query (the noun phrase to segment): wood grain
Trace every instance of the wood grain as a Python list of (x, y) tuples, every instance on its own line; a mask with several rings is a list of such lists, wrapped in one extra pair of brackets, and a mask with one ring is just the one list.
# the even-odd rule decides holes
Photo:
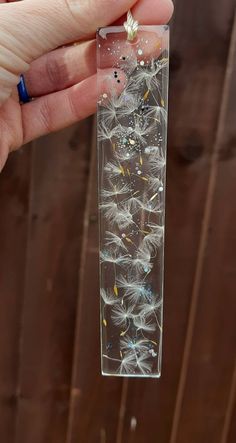
[[(210, 1), (206, 4), (183, 0), (177, 2), (174, 22), (172, 28), (172, 39), (169, 146), (169, 159), (167, 183), (167, 224), (166, 257), (165, 312), (163, 373), (160, 381), (133, 381), (129, 382), (128, 401), (126, 411), (126, 422), (123, 435), (123, 442), (142, 443), (144, 436), (149, 443), (159, 441), (163, 443), (169, 442), (182, 359), (187, 325), (201, 232), (201, 224), (204, 211), (206, 192), (209, 175), (209, 167), (216, 131), (224, 81), (225, 69), (230, 39), (234, 2), (218, 2), (216, 7), (214, 2)], [(138, 421), (135, 430), (131, 429), (132, 416)], [(154, 422), (157, 432), (153, 431)], [(217, 45), (212, 43), (217, 40)], [(224, 39), (219, 37), (224, 35)]]
[(17, 398), (18, 360), (19, 335), (25, 279), (25, 264), (27, 244), (28, 218), (31, 155), (30, 146), (16, 153), (11, 155), (0, 177), (0, 281), (0, 437), (1, 441), (5, 443), (13, 443), (15, 430), (15, 418)]
[[(236, 282), (235, 268), (236, 228), (232, 222), (236, 216), (236, 207), (230, 204), (234, 195), (234, 180), (236, 161), (235, 155), (226, 156), (226, 152), (230, 152), (232, 148), (232, 140), (236, 138), (236, 133), (232, 124), (234, 105), (234, 98), (236, 94), (235, 80), (236, 68), (236, 19), (233, 28), (221, 104), (218, 127), (210, 167), (210, 173), (207, 191), (198, 259), (193, 290), (192, 303), (190, 314), (182, 368), (171, 438), (171, 443), (180, 442), (221, 442), (221, 430), (224, 426), (224, 419), (231, 388), (231, 381), (234, 375), (236, 333), (234, 322), (236, 315), (236, 308), (234, 301)], [(230, 311), (226, 310), (226, 306), (231, 306)], [(225, 387), (220, 389), (221, 384)]]
[(235, 423), (236, 417), (236, 358), (235, 361), (234, 372), (233, 374), (231, 383), (230, 390), (227, 402), (227, 406), (225, 412), (224, 424), (222, 428), (221, 443), (229, 443), (234, 441), (235, 440), (236, 432), (236, 421)]
[(77, 328), (75, 344), (73, 381), (72, 383), (70, 417), (68, 432), (66, 443), (109, 443), (115, 440), (115, 435), (118, 422), (122, 383), (121, 379), (101, 376), (100, 362), (99, 323), (99, 278), (98, 274), (99, 268), (98, 242), (97, 175), (96, 146), (94, 141), (91, 163), (90, 184), (87, 199), (87, 207), (84, 218), (84, 239), (80, 272), (80, 300), (77, 315)]
[(75, 319), (75, 311), (78, 293), (78, 272), (82, 234), (82, 214), (84, 210), (89, 158), (89, 146), (90, 120), (64, 132), (37, 141), (34, 148), (33, 155), (30, 212), (29, 241), (26, 274), (26, 285), (21, 335), (19, 378), (19, 396), (15, 443), (64, 443), (67, 426)]

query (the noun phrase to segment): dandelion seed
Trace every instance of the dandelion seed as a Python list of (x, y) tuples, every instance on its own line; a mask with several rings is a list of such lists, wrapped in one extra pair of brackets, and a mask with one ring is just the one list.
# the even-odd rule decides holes
[(142, 145), (146, 145), (147, 143), (146, 137), (152, 133), (155, 129), (155, 124), (153, 124), (151, 125), (146, 122), (139, 121), (141, 120), (136, 118), (135, 117), (134, 127), (132, 127), (126, 128), (126, 131), (131, 135)]
[(147, 332), (154, 332), (156, 329), (156, 327), (154, 323), (152, 323), (143, 316), (135, 316), (133, 320), (134, 322), (134, 324), (137, 328), (137, 330), (141, 330)]
[(149, 303), (144, 303), (139, 306), (140, 312), (140, 316), (143, 317), (153, 315), (153, 313), (159, 310), (162, 306), (162, 299), (158, 298), (160, 299), (154, 299)]
[(158, 328), (162, 331), (162, 305), (162, 299), (154, 299), (149, 303), (145, 303), (141, 305), (140, 306), (140, 313), (141, 317), (143, 317), (147, 319), (150, 319), (154, 317), (157, 324)]
[(147, 200), (149, 201), (143, 201), (139, 200), (140, 207), (142, 210), (147, 212), (156, 214), (164, 212), (160, 205), (160, 203), (153, 201)]
[(144, 303), (144, 301), (150, 301), (152, 300), (154, 295), (153, 294), (151, 287), (143, 280), (135, 279), (135, 277), (131, 275), (127, 275), (129, 276), (126, 278), (122, 276), (118, 277), (117, 280), (117, 285), (124, 290), (124, 297), (129, 297), (129, 301), (135, 306), (140, 302)]
[[(116, 158), (121, 161), (123, 162), (131, 159), (138, 155), (136, 149), (132, 149), (128, 148), (128, 149), (122, 146), (116, 151)], [(127, 172), (129, 176), (130, 174), (128, 169), (127, 167)], [(123, 170), (123, 176), (125, 176), (125, 170)]]
[(153, 59), (150, 66), (149, 66), (144, 69), (139, 70), (135, 76), (134, 80), (135, 80), (137, 85), (139, 86), (144, 83), (147, 87), (148, 90), (152, 90), (156, 88), (159, 90), (160, 86), (160, 81), (158, 77), (158, 75), (161, 71), (162, 69), (168, 65), (168, 64), (167, 60), (164, 64), (164, 62), (157, 61), (156, 63)]
[(162, 192), (163, 190), (163, 184), (161, 180), (157, 177), (149, 176), (148, 178), (150, 186), (150, 187), (153, 191), (157, 191)]
[(141, 202), (137, 197), (131, 197), (131, 198), (127, 200), (124, 204), (125, 208), (133, 215), (135, 214), (138, 208), (140, 208), (142, 203)]
[(140, 101), (139, 94), (130, 94), (126, 89), (121, 96), (120, 99), (121, 103), (119, 108), (117, 114), (120, 120), (121, 119), (125, 118), (130, 115), (138, 108), (140, 104)]
[(106, 290), (102, 288), (100, 291), (101, 296), (105, 305), (109, 305), (111, 306), (117, 303), (118, 302), (117, 298), (115, 298), (112, 292), (108, 290)]
[[(118, 122), (117, 117), (117, 108), (115, 104), (112, 100), (108, 100), (106, 104), (104, 106), (102, 110), (100, 110), (102, 120), (104, 121), (104, 127), (99, 129), (102, 129), (102, 136), (104, 140), (104, 132), (105, 126), (108, 127), (106, 126), (110, 127), (114, 122), (116, 123)], [(108, 137), (109, 139), (111, 138), (109, 137)]]
[(119, 265), (122, 265), (125, 261), (127, 256), (125, 255), (121, 255), (117, 257), (116, 255), (112, 254), (112, 252), (102, 251), (100, 253), (100, 259), (101, 263), (103, 263), (107, 262)]
[(137, 257), (138, 258), (133, 258), (129, 256), (124, 257), (124, 259), (122, 263), (123, 265), (128, 267), (128, 269), (132, 269), (136, 272), (141, 273), (147, 273), (147, 274), (151, 272), (153, 265), (151, 262), (151, 256), (149, 252), (147, 251), (143, 251), (143, 250), (138, 252)]
[(125, 373), (126, 374), (132, 373), (134, 372), (136, 367), (137, 367), (136, 355), (134, 354), (127, 354), (122, 358), (120, 366), (118, 370), (121, 374)]
[(125, 336), (127, 337), (122, 338), (120, 342), (120, 346), (122, 350), (127, 351), (134, 351), (137, 353), (148, 350), (150, 341), (146, 339), (142, 339), (138, 340), (129, 336)]
[(147, 353), (141, 353), (139, 357), (137, 359), (137, 365), (140, 371), (144, 374), (149, 374), (151, 372), (152, 364), (150, 361), (148, 355), (147, 357)]
[(163, 238), (164, 234), (164, 226), (154, 225), (152, 225), (156, 227), (152, 228), (152, 231), (145, 236), (141, 245), (141, 249), (145, 249), (151, 253), (151, 252), (156, 251), (156, 250), (162, 243)]
[(144, 117), (148, 119), (155, 120), (160, 123), (161, 121), (162, 118), (165, 124), (167, 123), (167, 119), (168, 117), (166, 109), (164, 107), (160, 106), (156, 105), (158, 106), (148, 106), (144, 114)]
[(114, 248), (118, 249), (120, 248), (125, 250), (126, 252), (127, 250), (127, 248), (124, 243), (123, 239), (119, 237), (119, 236), (111, 232), (108, 231), (107, 230), (105, 239), (107, 247), (111, 246), (116, 247)]
[(123, 167), (123, 166), (120, 165), (121, 172), (124, 177), (125, 175), (125, 171)]
[(117, 286), (125, 291), (125, 296), (132, 296), (138, 294), (139, 297), (140, 295), (140, 294), (145, 288), (145, 282), (135, 279), (135, 277), (131, 275), (126, 278), (123, 276), (118, 277), (117, 280)]
[(124, 170), (122, 166), (118, 163), (114, 162), (108, 162), (105, 166), (104, 168), (105, 172), (109, 173), (110, 178), (115, 177), (122, 175), (124, 175)]
[(125, 307), (127, 306), (121, 305), (119, 304), (112, 309), (112, 313), (111, 316), (113, 321), (115, 325), (120, 326), (127, 326), (127, 322), (132, 318), (133, 318), (133, 309), (134, 309), (132, 305)]
[(148, 162), (149, 166), (152, 173), (152, 174), (156, 175), (165, 167), (166, 163), (166, 161), (163, 154), (162, 153), (160, 149), (158, 153), (153, 154), (149, 157)]
[(103, 189), (101, 192), (101, 196), (105, 198), (115, 197), (115, 196), (129, 193), (131, 191), (130, 189), (130, 185), (127, 184), (123, 185), (119, 183), (115, 185), (113, 185), (111, 190), (109, 190)]
[(105, 122), (101, 122), (98, 126), (98, 140), (100, 141), (109, 140), (111, 141), (113, 137), (119, 137), (119, 136), (122, 132), (122, 127), (119, 125), (111, 129), (108, 126)]
[(125, 240), (129, 243), (135, 245), (135, 243), (128, 237), (126, 237)]
[(133, 217), (130, 210), (124, 205), (120, 205), (120, 207), (114, 202), (110, 202), (100, 205), (100, 209), (104, 211), (105, 212), (105, 216), (109, 221), (112, 225), (116, 223), (120, 229), (126, 228), (134, 223), (133, 221)]
[(157, 197), (158, 193), (155, 193), (150, 199), (149, 201), (151, 202), (152, 201)]
[(143, 100), (146, 101), (150, 93), (150, 92), (151, 91), (147, 90), (143, 97)]
[(132, 114), (138, 107), (140, 99), (138, 94), (131, 94), (127, 88), (126, 88), (120, 96), (112, 95), (110, 99), (106, 103), (101, 111), (101, 115), (106, 125), (110, 127), (113, 124), (117, 122), (118, 124), (119, 119), (125, 118)]

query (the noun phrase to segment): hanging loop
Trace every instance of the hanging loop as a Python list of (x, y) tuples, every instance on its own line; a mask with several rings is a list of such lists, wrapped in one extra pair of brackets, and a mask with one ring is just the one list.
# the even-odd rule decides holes
[(139, 24), (133, 17), (131, 11), (128, 11), (127, 17), (127, 21), (124, 24), (124, 26), (128, 36), (127, 37), (128, 41), (133, 41), (137, 35)]

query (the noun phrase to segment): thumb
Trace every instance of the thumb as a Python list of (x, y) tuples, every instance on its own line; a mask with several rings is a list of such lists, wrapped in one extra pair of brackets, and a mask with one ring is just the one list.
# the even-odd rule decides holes
[(131, 7), (135, 4), (137, 0), (35, 0), (26, 0), (19, 2), (0, 4), (0, 104), (4, 101), (11, 95), (12, 89), (16, 86), (19, 79), (19, 74), (26, 72), (31, 62), (43, 54), (59, 46), (72, 42), (88, 38), (93, 35), (98, 27), (105, 26), (111, 23), (120, 17)]

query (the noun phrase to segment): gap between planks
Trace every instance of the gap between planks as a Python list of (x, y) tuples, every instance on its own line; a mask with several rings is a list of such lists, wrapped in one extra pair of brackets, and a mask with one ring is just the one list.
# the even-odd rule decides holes
[(14, 442), (17, 443), (19, 435), (17, 435), (17, 431), (19, 422), (19, 405), (21, 390), (21, 383), (22, 361), (23, 333), (23, 329), (25, 314), (25, 310), (26, 292), (29, 268), (29, 260), (31, 233), (32, 214), (33, 198), (33, 181), (34, 173), (33, 175), (34, 165), (35, 145), (36, 141), (32, 141), (26, 149), (30, 149), (30, 175), (29, 180), (28, 203), (27, 230), (26, 250), (25, 263), (24, 285), (23, 298), (21, 307), (20, 320), (19, 334), (18, 349), (18, 365), (16, 391), (16, 407), (14, 429)]
[(231, 424), (232, 422), (233, 412), (236, 396), (236, 361), (235, 359), (235, 364), (234, 371), (232, 379), (232, 382), (230, 386), (230, 389), (228, 402), (226, 410), (225, 418), (221, 439), (221, 443), (227, 443)]
[[(223, 88), (222, 99), (215, 142), (210, 164), (210, 171), (202, 227), (195, 276), (193, 284), (193, 288), (185, 342), (180, 377), (178, 387), (173, 419), (170, 439), (170, 443), (176, 443), (177, 439), (179, 424), (180, 419), (184, 393), (186, 382), (190, 355), (195, 323), (197, 308), (199, 299), (200, 287), (202, 277), (205, 254), (205, 250), (208, 238), (209, 227), (218, 172), (219, 164), (219, 154), (224, 138), (224, 129), (229, 98), (230, 86), (232, 79), (233, 67), (236, 57), (236, 14), (235, 12), (227, 63)], [(222, 439), (222, 443), (226, 443), (226, 441)]]
[(88, 240), (89, 220), (91, 201), (92, 195), (93, 177), (93, 173), (94, 167), (96, 160), (96, 125), (94, 122), (93, 127), (93, 132), (91, 140), (91, 150), (90, 169), (88, 185), (87, 190), (86, 203), (84, 215), (83, 228), (83, 239), (81, 248), (81, 252), (80, 269), (78, 270), (79, 278), (78, 300), (77, 311), (77, 318), (76, 322), (74, 344), (72, 373), (70, 394), (69, 411), (67, 434), (66, 439), (66, 443), (71, 443), (73, 436), (74, 408), (75, 389), (73, 387), (76, 376), (77, 364), (78, 361), (77, 354), (79, 351), (77, 344), (77, 338), (79, 333), (81, 321), (81, 308), (83, 300), (82, 299), (83, 279), (85, 271), (86, 261), (86, 253), (88, 245)]

